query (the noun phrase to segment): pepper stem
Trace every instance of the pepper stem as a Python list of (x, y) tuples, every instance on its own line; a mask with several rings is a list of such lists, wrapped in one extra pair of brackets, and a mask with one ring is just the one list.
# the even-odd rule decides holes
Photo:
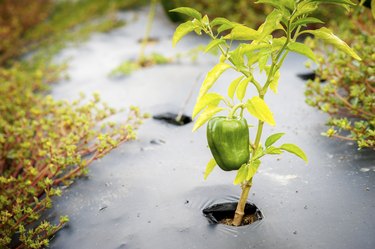
[(242, 186), (242, 191), (241, 196), (236, 208), (235, 215), (233, 219), (232, 224), (234, 226), (240, 226), (241, 224), (245, 213), (244, 212), (245, 207), (248, 197), (252, 184), (252, 177), (249, 181), (245, 182)]
[[(230, 119), (231, 118), (234, 118), (235, 117), (235, 113), (237, 110), (237, 109), (241, 108), (243, 111), (244, 105), (245, 104), (241, 103), (236, 105), (231, 109), (231, 110), (229, 114)], [(241, 112), (241, 117), (242, 115), (242, 110)]]

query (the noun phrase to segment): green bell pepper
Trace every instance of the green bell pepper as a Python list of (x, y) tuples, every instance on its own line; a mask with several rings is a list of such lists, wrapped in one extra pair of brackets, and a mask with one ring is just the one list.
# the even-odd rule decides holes
[(209, 147), (214, 158), (218, 166), (225, 171), (237, 170), (244, 164), (248, 162), (250, 156), (249, 145), (249, 132), (246, 119), (242, 118), (231, 118), (219, 116), (220, 117), (215, 117), (209, 120), (207, 127), (207, 138)]

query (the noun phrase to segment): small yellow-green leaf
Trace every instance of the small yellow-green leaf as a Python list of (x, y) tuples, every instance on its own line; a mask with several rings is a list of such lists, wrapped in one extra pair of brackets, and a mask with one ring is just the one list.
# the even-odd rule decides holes
[(280, 10), (274, 9), (267, 17), (265, 22), (258, 28), (258, 35), (259, 35), (257, 39), (261, 40), (272, 33), (275, 30), (280, 28), (279, 24), (281, 20), (282, 16), (282, 14)]
[(201, 20), (202, 18), (201, 12), (200, 14), (197, 10), (196, 10), (192, 8), (186, 7), (178, 7), (180, 8), (176, 8), (169, 11), (170, 12), (175, 12), (187, 15), (188, 16), (195, 18), (198, 20)]
[(260, 166), (261, 162), (260, 160), (254, 160), (256, 161), (251, 161), (249, 165), (248, 166), (248, 170), (246, 180), (248, 181), (255, 175), (258, 170), (259, 166)]
[(206, 53), (212, 49), (226, 42), (224, 41), (226, 40), (220, 39), (215, 39), (211, 41), (206, 47), (204, 53)]
[(248, 54), (249, 53), (263, 49), (267, 49), (271, 47), (271, 45), (269, 44), (264, 43), (260, 43), (253, 41), (252, 43), (248, 44), (242, 44), (235, 50), (239, 50), (238, 53), (240, 55)]
[(210, 26), (213, 27), (218, 25), (222, 25), (224, 24), (229, 25), (233, 25), (232, 22), (225, 18), (219, 17), (217, 18), (215, 18), (212, 22), (211, 20)]
[(344, 7), (347, 5), (355, 6), (356, 4), (349, 0), (312, 0), (312, 2), (328, 3), (332, 4), (336, 4), (340, 5)]
[(236, 25), (232, 24), (229, 24), (225, 23), (221, 25), (219, 25), (221, 26), (217, 28), (217, 32), (220, 33), (227, 30), (231, 29)]
[(223, 110), (224, 108), (219, 107), (215, 106), (208, 106), (200, 115), (196, 121), (193, 128), (193, 132), (197, 130), (199, 128), (204, 124), (217, 113)]
[(283, 152), (280, 148), (276, 148), (276, 147), (271, 146), (269, 147), (265, 150), (265, 154), (270, 154), (272, 155), (277, 154), (281, 154)]
[(272, 135), (271, 135), (266, 139), (265, 144), (266, 148), (272, 145), (280, 139), (285, 133), (276, 133)]
[(194, 25), (192, 21), (188, 21), (186, 22), (181, 24), (177, 27), (172, 39), (172, 42), (173, 46), (177, 46), (175, 45), (186, 35), (190, 32), (191, 32), (195, 29)]
[(371, 10), (374, 20), (375, 18), (375, 0), (371, 0)]
[(206, 93), (202, 98), (198, 99), (197, 103), (195, 104), (192, 116), (193, 120), (194, 119), (196, 115), (206, 107), (209, 105), (212, 106), (217, 106), (224, 97), (221, 95), (217, 93)]
[(256, 40), (259, 36), (258, 32), (255, 30), (246, 26), (240, 24), (236, 24), (233, 28), (230, 34), (226, 35), (224, 38), (224, 39), (237, 40)]
[[(261, 3), (268, 4), (278, 9), (286, 11), (286, 8), (291, 9), (294, 9), (292, 8), (291, 8), (291, 4), (288, 2), (291, 0), (259, 0), (255, 3)], [(286, 15), (289, 12), (285, 12)]]
[(272, 79), (269, 86), (272, 91), (277, 94), (278, 92), (278, 84), (280, 76), (280, 72), (278, 71), (276, 71), (273, 78)]
[(236, 91), (236, 95), (239, 100), (242, 101), (246, 93), (247, 87), (251, 79), (252, 78), (246, 78), (242, 80), (239, 84)]
[(260, 158), (264, 156), (264, 151), (262, 146), (258, 146), (253, 155), (252, 160), (255, 160)]
[(323, 40), (323, 41), (332, 45), (338, 49), (348, 54), (354, 58), (355, 59), (360, 61), (361, 59), (354, 51), (354, 50), (350, 48), (347, 44), (331, 32), (328, 28), (323, 27), (317, 30), (309, 30), (308, 32), (312, 34), (317, 38)]
[(258, 53), (260, 56), (258, 60), (258, 64), (260, 72), (261, 72), (266, 69), (267, 63), (271, 55), (272, 51), (273, 50), (265, 50), (267, 49), (263, 50)]
[(213, 170), (217, 164), (215, 160), (215, 159), (212, 158), (208, 163), (207, 163), (204, 175), (204, 180), (206, 180), (208, 176)]
[(228, 89), (228, 95), (232, 100), (234, 96), (234, 94), (235, 92), (238, 86), (238, 85), (244, 77), (245, 76), (241, 76), (232, 81)]
[(303, 17), (305, 18), (301, 18), (295, 21), (292, 25), (292, 29), (293, 29), (299, 26), (303, 26), (307, 24), (314, 24), (312, 23), (317, 24), (315, 23), (323, 24), (324, 22), (319, 19), (312, 17)]
[(313, 51), (306, 45), (302, 43), (292, 41), (292, 42), (289, 43), (287, 49), (288, 47), (288, 50), (301, 54), (316, 62), (316, 57)]
[(241, 183), (246, 180), (247, 176), (248, 166), (247, 164), (243, 164), (239, 170), (238, 171), (235, 179), (233, 183), (235, 185), (237, 185)]
[(303, 150), (296, 145), (292, 144), (282, 144), (284, 145), (280, 146), (280, 149), (288, 152), (294, 154), (302, 159), (307, 163), (308, 161), (306, 154), (303, 151)]
[(210, 22), (209, 23), (209, 18), (206, 14), (202, 19), (201, 21), (204, 26), (208, 26)]
[(225, 63), (221, 62), (215, 66), (214, 67), (206, 76), (203, 82), (199, 92), (198, 99), (200, 99), (203, 95), (207, 93), (207, 92), (213, 85), (217, 80), (223, 72), (230, 68), (231, 66)]
[(254, 97), (248, 101), (246, 106), (249, 113), (258, 119), (267, 123), (273, 126), (275, 125), (275, 121), (274, 120), (273, 115), (268, 106), (265, 102), (264, 100), (257, 96)]
[(298, 3), (297, 8), (291, 20), (293, 22), (294, 19), (301, 16), (307, 15), (311, 13), (317, 9), (318, 7), (318, 3), (309, 1), (302, 1)]

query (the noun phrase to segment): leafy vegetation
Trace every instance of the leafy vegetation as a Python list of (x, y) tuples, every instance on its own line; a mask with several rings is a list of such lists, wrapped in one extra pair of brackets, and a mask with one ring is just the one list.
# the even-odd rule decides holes
[[(207, 14), (207, 16), (213, 19), (217, 17), (225, 16), (229, 20), (244, 24), (249, 27), (254, 28), (258, 28), (269, 13), (271, 13), (273, 9), (271, 5), (260, 5), (255, 3), (255, 1), (244, 0), (230, 1), (220, 1), (220, 5), (216, 0), (160, 0), (167, 11), (175, 8), (184, 6), (196, 9), (200, 12)], [(343, 18), (345, 10), (334, 5), (326, 6), (315, 11), (315, 16), (324, 21), (328, 21), (331, 18)], [(169, 13), (171, 19), (175, 21), (187, 21), (186, 16), (176, 13)], [(314, 26), (315, 24), (311, 22), (310, 26)]]
[[(318, 55), (318, 68), (316, 71), (317, 76), (315, 80), (308, 82), (306, 91), (307, 103), (329, 114), (330, 118), (327, 123), (329, 129), (323, 134), (327, 136), (356, 142), (359, 148), (370, 148), (375, 149), (375, 80), (374, 76), (375, 72), (375, 22), (370, 10), (362, 7), (358, 7), (349, 14), (346, 21), (342, 20), (333, 22), (332, 26), (348, 43), (352, 47), (356, 48), (363, 61), (357, 61), (347, 56), (339, 50), (329, 46), (325, 46), (314, 40), (308, 42), (315, 50)], [(320, 80), (327, 80), (322, 84)]]
[[(107, 31), (123, 24), (122, 21), (116, 18), (116, 10), (138, 5), (147, 2), (146, 0), (86, 0), (70, 1), (66, 0), (60, 1), (45, 0), (35, 1), (21, 0), (17, 1), (9, 0), (2, 0), (0, 4), (0, 65), (4, 65), (4, 63), (9, 61), (42, 46), (62, 44), (68, 40), (82, 39), (90, 33), (94, 31)], [(98, 19), (94, 22), (87, 22), (94, 18), (98, 18), (105, 15), (107, 18)], [(72, 32), (65, 32), (68, 30)]]
[[(173, 37), (173, 44), (176, 45), (187, 33), (194, 32), (199, 35), (206, 34), (211, 38), (211, 42), (207, 45), (206, 51), (216, 48), (221, 54), (219, 61), (207, 74), (201, 86), (193, 113), (193, 118), (197, 116), (193, 130), (198, 129), (208, 121), (207, 137), (210, 149), (215, 158), (210, 160), (206, 167), (205, 178), (210, 174), (217, 164), (224, 170), (238, 169), (234, 184), (241, 184), (242, 192), (233, 220), (232, 225), (237, 226), (241, 224), (244, 216), (244, 209), (252, 183), (253, 178), (261, 164), (262, 156), (280, 154), (284, 152), (292, 153), (307, 162), (307, 155), (297, 146), (286, 142), (280, 146), (275, 145), (285, 133), (271, 134), (262, 146), (261, 141), (264, 124), (275, 126), (273, 114), (264, 99), (269, 89), (277, 94), (280, 76), (280, 69), (289, 52), (297, 52), (316, 62), (316, 57), (313, 51), (306, 45), (297, 41), (301, 35), (311, 34), (357, 60), (361, 59), (349, 46), (325, 27), (315, 30), (309, 29), (307, 25), (323, 22), (314, 16), (314, 11), (318, 9), (321, 3), (331, 3), (347, 8), (354, 4), (348, 0), (321, 1), (317, 0), (285, 0), (281, 1), (269, 0), (258, 0), (257, 4), (268, 4), (274, 8), (267, 16), (265, 21), (256, 30), (247, 26), (221, 17), (216, 18), (211, 21), (207, 15), (203, 15), (195, 9), (184, 7), (177, 8), (171, 11), (187, 15), (192, 19), (181, 24), (177, 27)], [(222, 152), (222, 148), (215, 147), (218, 143), (227, 144), (227, 148), (234, 147), (231, 139), (239, 134), (245, 134), (241, 125), (237, 125), (234, 121), (243, 119), (245, 110), (258, 121), (256, 134), (249, 144), (250, 156), (247, 162), (240, 165), (233, 165), (236, 160), (223, 161), (217, 154)], [(222, 74), (229, 70), (233, 70), (240, 75), (229, 84), (227, 96), (209, 91), (214, 85)], [(227, 122), (221, 120), (220, 127), (211, 124), (217, 114), (225, 110), (228, 111)], [(265, 75), (266, 80), (262, 82), (253, 75), (256, 70)], [(272, 35), (277, 30), (281, 31), (282, 37), (276, 37)], [(235, 151), (242, 151), (242, 149), (236, 147)], [(228, 132), (222, 127), (229, 127)], [(256, 95), (249, 96), (249, 92)]]
[[(94, 161), (104, 156), (119, 145), (135, 138), (135, 132), (146, 116), (141, 114), (137, 107), (132, 107), (126, 112), (112, 108), (100, 100), (99, 94), (95, 94), (88, 100), (84, 96), (72, 102), (54, 100), (48, 93), (50, 84), (63, 77), (66, 65), (54, 65), (51, 61), (53, 55), (69, 41), (85, 38), (92, 31), (105, 31), (117, 26), (118, 22), (113, 16), (114, 10), (131, 5), (137, 1), (104, 1), (100, 0), (62, 1), (55, 2), (49, 1), (15, 1), (5, 0), (0, 2), (1, 17), (0, 22), (0, 36), (5, 38), (0, 40), (0, 83), (0, 244), (0, 248), (39, 248), (48, 246), (50, 237), (67, 223), (69, 218), (62, 216), (56, 225), (47, 220), (40, 220), (44, 210), (52, 207), (52, 197), (61, 195), (64, 188), (68, 186), (77, 178), (87, 173), (87, 167)], [(17, 57), (34, 50), (32, 58), (16, 61)], [(115, 116), (122, 119), (121, 124), (105, 120)], [(100, 20), (93, 22), (87, 21), (102, 16)]]

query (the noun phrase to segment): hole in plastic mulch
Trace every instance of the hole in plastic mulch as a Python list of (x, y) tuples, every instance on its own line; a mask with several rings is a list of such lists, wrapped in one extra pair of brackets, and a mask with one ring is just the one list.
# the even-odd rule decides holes
[[(203, 209), (204, 216), (208, 219), (209, 223), (214, 224), (223, 224), (230, 225), (233, 218), (237, 206), (237, 202), (233, 202), (229, 203), (224, 203), (216, 204), (207, 208)], [(245, 210), (245, 214), (244, 219), (241, 226), (248, 225), (264, 218), (264, 217), (260, 210), (254, 204), (250, 203), (246, 203)]]
[(192, 118), (186, 115), (182, 115), (179, 120), (177, 120), (178, 114), (168, 112), (166, 113), (158, 114), (153, 116), (153, 119), (160, 120), (170, 124), (178, 126), (182, 126), (192, 122)]
[[(316, 76), (316, 74), (314, 70), (313, 72), (303, 73), (297, 74), (297, 78), (298, 77), (303, 80), (307, 81), (308, 80), (315, 80)], [(323, 79), (320, 79), (320, 82), (324, 82), (327, 80)]]

